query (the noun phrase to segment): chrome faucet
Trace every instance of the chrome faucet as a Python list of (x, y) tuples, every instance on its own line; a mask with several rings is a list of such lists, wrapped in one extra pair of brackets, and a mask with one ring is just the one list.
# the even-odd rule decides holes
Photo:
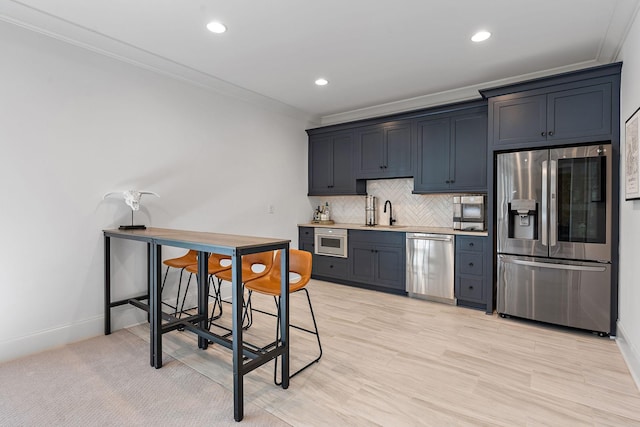
[(390, 201), (391, 200), (386, 200), (384, 205), (384, 209), (383, 212), (386, 213), (387, 211), (387, 203), (389, 206), (389, 226), (393, 226), (393, 223), (397, 220), (393, 218), (392, 211), (392, 205)]

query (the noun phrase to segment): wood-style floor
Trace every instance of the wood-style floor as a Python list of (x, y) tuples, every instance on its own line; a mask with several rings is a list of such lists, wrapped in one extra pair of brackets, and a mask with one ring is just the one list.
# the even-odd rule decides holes
[[(291, 380), (290, 388), (286, 390), (272, 385), (273, 362), (245, 376), (245, 397), (293, 426), (469, 426), (488, 425), (511, 426), (640, 426), (640, 394), (614, 341), (584, 333), (489, 315), (479, 311), (365, 290), (319, 281), (311, 281), (309, 288), (319, 326), (324, 354), (320, 361)], [(198, 350), (194, 334), (176, 331), (164, 335), (163, 351), (232, 390), (231, 358), (229, 350), (214, 345), (205, 351)], [(259, 343), (269, 342), (275, 334), (275, 319), (255, 313), (253, 326), (245, 333), (245, 339)], [(311, 336), (292, 329), (292, 362), (294, 370), (317, 349)], [(309, 327), (311, 323), (304, 293), (292, 294), (291, 321)], [(256, 306), (273, 309), (273, 299), (253, 295)], [(148, 328), (143, 324), (131, 330), (148, 340)], [(224, 323), (230, 318), (230, 306), (225, 305)]]

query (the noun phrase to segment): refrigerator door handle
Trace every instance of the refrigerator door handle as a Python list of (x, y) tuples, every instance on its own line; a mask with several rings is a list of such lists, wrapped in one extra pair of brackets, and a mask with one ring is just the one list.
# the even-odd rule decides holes
[(503, 262), (508, 263), (533, 267), (547, 268), (551, 269), (564, 270), (585, 271), (594, 272), (602, 272), (606, 271), (606, 267), (584, 266), (580, 265), (562, 264), (547, 263), (541, 262), (523, 260), (513, 259), (502, 259)]
[(548, 225), (549, 233), (549, 246), (556, 246), (557, 242), (557, 161), (551, 159), (549, 172), (550, 176), (550, 186), (549, 209), (549, 221)]
[(544, 160), (542, 163), (542, 190), (541, 213), (541, 244), (544, 246), (548, 246), (548, 242), (547, 240), (548, 234), (548, 230), (547, 226), (548, 222), (547, 212), (548, 212), (547, 206), (548, 194), (548, 182), (547, 178), (548, 168), (548, 161)]

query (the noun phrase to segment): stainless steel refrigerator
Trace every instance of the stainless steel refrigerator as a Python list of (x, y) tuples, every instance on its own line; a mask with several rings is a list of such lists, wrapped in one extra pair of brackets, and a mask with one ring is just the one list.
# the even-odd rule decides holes
[(611, 178), (612, 169), (611, 144), (503, 153), (497, 155), (496, 174), (497, 297), (497, 313), (590, 330), (602, 334), (610, 334), (611, 316), (611, 251), (612, 197)]

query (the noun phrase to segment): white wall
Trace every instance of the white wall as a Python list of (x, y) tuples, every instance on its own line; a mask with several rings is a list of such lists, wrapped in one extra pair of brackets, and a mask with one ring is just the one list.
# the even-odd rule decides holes
[[(136, 213), (136, 221), (153, 226), (288, 238), (297, 246), (297, 223), (308, 221), (310, 208), (306, 195), (307, 156), (306, 121), (287, 116), (105, 57), (0, 21), (0, 145), (0, 221), (2, 225), (0, 253), (0, 361), (102, 333), (103, 317), (103, 243), (101, 231), (130, 221), (130, 210), (120, 199), (101, 200), (106, 191), (141, 189), (156, 191), (162, 198), (142, 197), (143, 209)], [(116, 240), (112, 243), (115, 297), (125, 297), (144, 289), (146, 250), (143, 244)], [(119, 327), (141, 320), (135, 309), (124, 308), (115, 312), (114, 326)], [(274, 205), (275, 213), (267, 214), (268, 205)], [(165, 250), (167, 256), (184, 252)]]
[[(619, 301), (618, 343), (640, 389), (640, 280), (640, 264), (638, 256), (640, 237), (640, 200), (630, 201), (624, 201), (624, 185), (621, 189), (620, 278)], [(627, 37), (620, 54), (619, 59), (623, 61), (621, 88), (621, 171), (625, 170), (624, 123), (640, 105), (640, 20), (637, 14), (633, 25)], [(624, 184), (624, 174), (620, 180)]]

